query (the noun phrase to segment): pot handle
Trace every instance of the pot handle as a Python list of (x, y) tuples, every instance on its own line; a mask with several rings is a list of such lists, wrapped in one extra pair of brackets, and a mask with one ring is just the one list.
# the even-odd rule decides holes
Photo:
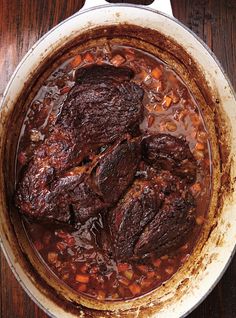
[[(173, 16), (173, 14), (170, 0), (154, 0), (152, 4), (148, 5), (144, 5), (145, 7), (160, 11), (171, 16)], [(104, 0), (95, 0), (97, 1), (91, 0), (86, 0), (82, 10), (87, 9), (89, 9), (96, 6), (104, 5), (108, 4), (108, 2)]]

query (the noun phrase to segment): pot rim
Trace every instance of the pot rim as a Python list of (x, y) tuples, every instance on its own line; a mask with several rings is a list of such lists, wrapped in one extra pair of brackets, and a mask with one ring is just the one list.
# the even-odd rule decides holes
[[(29, 57), (38, 46), (47, 39), (47, 37), (51, 34), (57, 29), (75, 17), (85, 14), (88, 12), (110, 7), (124, 8), (129, 7), (152, 12), (158, 15), (163, 16), (171, 20), (177, 24), (181, 27), (187, 32), (191, 34), (201, 45), (204, 50), (211, 55), (224, 77), (226, 81), (229, 86), (233, 99), (236, 100), (236, 94), (234, 90), (233, 86), (227, 74), (224, 70), (221, 64), (215, 55), (202, 39), (198, 36), (181, 22), (174, 17), (146, 6), (139, 5), (133, 4), (115, 3), (117, 4), (107, 4), (91, 7), (93, 8), (83, 9), (83, 8), (71, 16), (61, 22), (55, 26), (46, 33), (31, 47), (18, 64), (9, 81), (4, 91), (2, 99), (0, 105), (0, 113), (4, 107), (9, 90), (18, 73), (22, 67)], [(7, 248), (4, 244), (2, 238), (3, 233), (0, 232), (0, 244), (1, 248), (14, 275), (20, 285), (29, 296), (34, 302), (38, 306), (48, 315), (53, 318), (57, 318), (54, 313), (50, 312), (50, 309), (45, 307), (44, 300), (39, 300), (35, 297), (31, 291), (31, 285), (29, 288), (21, 278), (21, 275), (15, 267), (15, 263), (11, 256), (9, 256), (7, 252)], [(196, 303), (186, 312), (178, 318), (183, 318), (190, 314), (199, 304), (203, 302), (215, 287), (223, 276), (236, 252), (236, 242), (232, 251), (227, 261), (219, 274), (214, 281), (214, 282), (201, 299)]]

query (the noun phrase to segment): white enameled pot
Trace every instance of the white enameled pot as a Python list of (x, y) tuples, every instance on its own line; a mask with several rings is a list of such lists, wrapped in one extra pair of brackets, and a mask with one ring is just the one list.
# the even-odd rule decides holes
[[(171, 282), (168, 290), (152, 299), (145, 298), (144, 302), (128, 304), (124, 304), (124, 315), (119, 310), (119, 304), (114, 307), (115, 312), (111, 312), (103, 306), (104, 311), (99, 314), (91, 309), (91, 316), (98, 317), (118, 316), (172, 318), (184, 317), (192, 310), (209, 294), (224, 272), (234, 253), (236, 238), (236, 192), (233, 188), (236, 175), (236, 164), (235, 160), (236, 148), (236, 99), (231, 84), (219, 63), (213, 54), (200, 39), (177, 20), (170, 15), (160, 11), (167, 11), (171, 15), (171, 9), (165, 0), (153, 2), (155, 5), (163, 3), (163, 7), (159, 7), (160, 12), (148, 7), (124, 4), (108, 5), (96, 0), (96, 7), (91, 7), (91, 1), (86, 2), (87, 7), (61, 23), (50, 31), (39, 40), (21, 61), (14, 73), (4, 93), (1, 108), (1, 118), (0, 127), (1, 141), (0, 148), (1, 152), (0, 233), (0, 241), (2, 249), (14, 274), (21, 285), (33, 300), (50, 316), (59, 318), (86, 317), (86, 313), (82, 307), (72, 310), (68, 310), (68, 306), (63, 306), (46, 292), (47, 285), (37, 282), (34, 276), (28, 273), (23, 263), (29, 261), (22, 259), (26, 256), (20, 252), (22, 247), (19, 243), (11, 225), (5, 190), (7, 181), (5, 177), (8, 163), (4, 159), (7, 143), (6, 132), (9, 127), (9, 121), (17, 104), (16, 102), (26, 85), (45, 60), (54, 52), (80, 35), (96, 27), (125, 24), (136, 26), (157, 31), (171, 41), (177, 42), (189, 56), (189, 64), (194, 62), (202, 74), (211, 93), (211, 98), (217, 109), (213, 114), (220, 113), (221, 114), (213, 125), (219, 125), (215, 129), (229, 135), (219, 137), (219, 143), (225, 142), (224, 148), (227, 153), (219, 173), (216, 177), (218, 184), (217, 192), (222, 194), (215, 208), (220, 210), (209, 221), (212, 229), (208, 231), (208, 236), (194, 260), (196, 261), (186, 269), (185, 277), (182, 281), (186, 280), (183, 288), (178, 288), (178, 282)], [(228, 178), (228, 189), (222, 181), (222, 177)], [(145, 302), (151, 311), (145, 311)], [(220, 157), (216, 155), (214, 160), (220, 160)], [(196, 267), (197, 262), (201, 262), (200, 266)], [(67, 298), (68, 304), (71, 300)]]

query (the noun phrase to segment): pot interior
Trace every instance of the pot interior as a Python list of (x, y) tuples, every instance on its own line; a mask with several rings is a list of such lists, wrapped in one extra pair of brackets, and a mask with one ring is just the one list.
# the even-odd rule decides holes
[[(230, 227), (230, 222), (226, 222), (222, 216), (225, 207), (232, 199), (233, 192), (232, 183), (233, 172), (232, 167), (232, 135), (231, 124), (223, 106), (225, 101), (220, 99), (217, 88), (209, 87), (200, 65), (177, 42), (157, 31), (128, 24), (122, 24), (93, 28), (79, 35), (75, 34), (52, 52), (46, 58), (38, 62), (38, 66), (24, 84), (24, 88), (21, 92), (10, 111), (6, 112), (2, 111), (2, 118), (4, 118), (4, 126), (1, 152), (3, 176), (4, 183), (2, 189), (4, 195), (2, 199), (2, 228), (7, 237), (6, 253), (8, 248), (12, 250), (17, 264), (12, 265), (21, 267), (25, 274), (42, 294), (65, 312), (75, 315), (82, 313), (89, 317), (98, 317), (111, 316), (111, 310), (115, 316), (136, 317), (138, 312), (140, 317), (165, 312), (186, 295), (190, 293), (191, 289), (197, 288), (204, 284), (202, 272), (218, 257), (218, 248), (224, 245), (224, 234), (225, 228)], [(15, 207), (13, 198), (15, 189), (16, 171), (16, 155), (21, 126), (30, 104), (42, 82), (56, 67), (69, 57), (73, 56), (87, 48), (105, 44), (108, 40), (112, 43), (119, 43), (143, 50), (157, 57), (169, 65), (185, 82), (201, 109), (210, 138), (212, 154), (212, 195), (207, 220), (204, 225), (197, 244), (191, 256), (178, 272), (168, 281), (157, 289), (139, 298), (126, 301), (99, 301), (80, 296), (62, 282), (51, 272), (47, 268), (43, 262), (35, 253), (26, 234), (22, 221)], [(221, 223), (221, 230), (214, 231)]]

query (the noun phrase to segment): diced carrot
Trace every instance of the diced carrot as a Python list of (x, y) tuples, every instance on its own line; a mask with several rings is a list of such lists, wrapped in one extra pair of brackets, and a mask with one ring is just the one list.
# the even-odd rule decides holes
[(165, 96), (162, 103), (163, 107), (168, 108), (169, 108), (172, 102), (172, 98), (168, 96)]
[(155, 116), (151, 114), (151, 115), (148, 116), (148, 128), (149, 128), (154, 124), (155, 120)]
[(162, 257), (161, 255), (161, 260), (166, 260), (170, 257), (167, 255), (163, 255)]
[(111, 59), (111, 63), (115, 66), (117, 67), (124, 63), (126, 61), (124, 57), (118, 54), (116, 55)]
[(195, 146), (195, 149), (198, 150), (204, 150), (205, 147), (203, 143), (199, 142), (197, 142)]
[(168, 275), (172, 275), (174, 272), (174, 268), (170, 266), (166, 268), (165, 267), (165, 271)]
[(100, 300), (104, 300), (106, 296), (106, 293), (104, 291), (100, 290), (97, 292), (97, 299)]
[(149, 278), (153, 278), (155, 276), (155, 272), (154, 271), (151, 271), (147, 272), (147, 277)]
[(101, 65), (104, 63), (104, 62), (102, 57), (98, 57), (96, 60), (96, 64)]
[(143, 288), (147, 288), (153, 283), (153, 279), (149, 279), (146, 278), (142, 279), (141, 283), (140, 283), (142, 287)]
[(85, 284), (89, 282), (89, 276), (84, 274), (77, 274), (75, 278), (76, 281), (81, 283), (85, 283)]
[(60, 88), (60, 93), (61, 95), (65, 94), (69, 92), (71, 88), (68, 86), (64, 86), (61, 90)]
[(160, 260), (162, 259), (154, 259), (156, 260), (152, 260), (154, 261), (152, 262), (155, 267), (160, 267), (162, 261)]
[(130, 267), (128, 263), (118, 263), (117, 266), (118, 271), (121, 272), (127, 271)]
[(81, 64), (82, 60), (82, 59), (81, 55), (77, 55), (70, 63), (71, 67), (74, 68), (75, 68)]
[(79, 284), (77, 288), (78, 291), (81, 292), (85, 292), (87, 289), (87, 285), (85, 284)]
[(208, 135), (205, 131), (199, 131), (197, 134), (197, 139), (198, 141), (203, 143), (206, 142)]
[(149, 76), (147, 72), (144, 70), (142, 70), (138, 75), (139, 78), (143, 81)]
[(147, 265), (137, 265), (136, 268), (137, 266), (138, 270), (145, 274), (149, 271), (149, 269)]
[(201, 185), (198, 181), (197, 183), (195, 183), (191, 186), (191, 190), (193, 194), (199, 193), (201, 190)]
[(93, 63), (94, 62), (94, 58), (92, 54), (88, 52), (87, 52), (84, 57), (84, 61), (88, 63)]
[(163, 110), (162, 106), (160, 104), (156, 104), (154, 107), (154, 110), (158, 112), (162, 112)]
[(141, 288), (138, 284), (134, 283), (130, 285), (129, 288), (131, 292), (133, 295), (137, 295), (141, 293)]
[(158, 79), (162, 76), (162, 72), (160, 68), (156, 67), (152, 70), (151, 74), (153, 78)]
[(190, 116), (193, 126), (197, 127), (195, 126), (199, 126), (199, 125), (201, 122), (199, 116), (200, 115), (194, 114), (193, 114)]
[(123, 274), (127, 279), (131, 280), (132, 279), (134, 274), (133, 271), (129, 270), (125, 271), (124, 270)]
[(123, 277), (121, 277), (118, 279), (121, 284), (127, 286), (131, 283), (130, 282), (127, 278)]
[(196, 221), (197, 225), (202, 225), (203, 224), (205, 220), (204, 217), (200, 216), (198, 216), (197, 218), (196, 216)]
[(34, 244), (35, 248), (39, 251), (42, 250), (44, 246), (43, 245), (40, 241), (35, 241)]

